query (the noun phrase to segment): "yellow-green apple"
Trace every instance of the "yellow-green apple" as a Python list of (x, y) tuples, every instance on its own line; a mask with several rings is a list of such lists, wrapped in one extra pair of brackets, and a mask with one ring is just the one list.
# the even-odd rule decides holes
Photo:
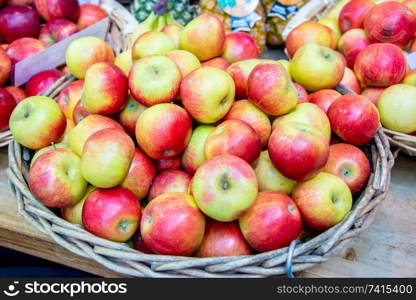
[(66, 118), (72, 120), (73, 114), (74, 109), (77, 103), (81, 98), (82, 92), (84, 85), (84, 81), (82, 80), (76, 80), (67, 85), (60, 93), (58, 97), (57, 102), (65, 115)]
[(11, 115), (9, 123), (10, 129), (14, 139), (19, 143), (28, 148), (37, 150), (45, 147), (59, 140), (65, 131), (66, 125), (66, 119), (58, 104), (52, 98), (41, 96), (34, 96), (27, 98), (18, 104)]
[(137, 120), (140, 115), (147, 107), (138, 102), (130, 95), (129, 94), (128, 100), (124, 108), (118, 115), (118, 119), (119, 123), (123, 126), (125, 130), (130, 136), (135, 137), (135, 132), (136, 124)]
[[(14, 98), (17, 104), (19, 103), (26, 98), (27, 98), (25, 91), (21, 88), (13, 86), (7, 86), (3, 88), (10, 93)], [(1, 67), (1, 62), (0, 64), (0, 69)], [(0, 59), (1, 61), (1, 57)]]
[(57, 141), (60, 143), (64, 143), (68, 145), (69, 148), (69, 134), (71, 130), (75, 127), (75, 123), (71, 120), (73, 119), (66, 119), (66, 127), (64, 133), (60, 139)]
[(338, 49), (344, 56), (346, 58), (348, 67), (353, 68), (354, 66), (355, 60), (359, 53), (369, 45), (371, 44), (364, 30), (359, 28), (355, 28), (357, 29), (352, 29), (344, 33), (341, 37), (338, 42)]
[(283, 65), (288, 74), (290, 75), (290, 64), (289, 60), (285, 59), (281, 59), (276, 61)]
[(77, 124), (88, 116), (92, 114), (90, 113), (83, 107), (81, 99), (76, 103), (76, 104), (73, 110), (72, 120), (73, 120), (75, 124)]
[[(335, 49), (336, 45), (336, 39), (335, 35), (330, 28), (315, 21), (306, 21), (291, 31), (287, 37), (286, 42), (286, 47), (289, 57), (293, 57), (299, 48), (308, 43), (315, 43), (323, 46), (328, 47)], [(334, 43), (334, 37), (335, 39), (335, 46)]]
[(356, 76), (352, 70), (350, 68), (346, 67), (345, 70), (344, 75), (342, 79), (339, 84), (345, 86), (355, 93), (360, 94), (361, 92), (361, 87), (359, 82)]
[(165, 33), (157, 31), (150, 31), (141, 35), (134, 43), (131, 50), (132, 56), (133, 61), (135, 61), (146, 56), (153, 55), (162, 55), (166, 54), (171, 51), (176, 49), (174, 41)]
[(179, 46), (180, 34), (183, 28), (181, 25), (177, 24), (169, 24), (167, 25), (160, 31), (168, 35), (172, 40), (177, 48), (179, 48)]
[(166, 193), (154, 199), (145, 207), (140, 226), (141, 235), (145, 244), (151, 251), (159, 254), (172, 255), (190, 256), (199, 248), (203, 238), (205, 229), (205, 217), (198, 208), (192, 196), (184, 193)]
[(192, 135), (190, 141), (182, 155), (182, 166), (189, 174), (193, 175), (199, 167), (203, 164), (206, 159), (205, 154), (205, 142), (210, 133), (214, 130), (215, 126), (205, 125), (200, 125), (193, 130)]
[(82, 222), (85, 229), (96, 236), (116, 242), (125, 242), (131, 238), (139, 226), (141, 217), (141, 211), (139, 202), (132, 192), (125, 188), (119, 186), (109, 189), (105, 189), (97, 188), (89, 194), (84, 203), (82, 211)]
[(255, 172), (247, 162), (237, 156), (229, 155), (220, 155), (206, 161), (198, 168), (191, 182), (191, 191), (199, 208), (208, 216), (213, 219), (218, 221), (227, 222), (238, 219), (254, 202), (257, 195), (258, 186)]
[(192, 131), (192, 122), (187, 112), (181, 107), (177, 105), (169, 103), (162, 104), (158, 104), (148, 108), (139, 116), (136, 126), (136, 138), (139, 145), (149, 157), (156, 159), (167, 158), (176, 156), (183, 152), (187, 145), (190, 139)]
[(364, 21), (364, 28), (369, 38), (372, 43), (391, 43), (403, 48), (405, 48), (409, 42), (414, 36), (416, 28), (416, 17), (412, 11), (405, 5), (401, 3), (393, 1), (387, 1), (373, 7), (366, 15)]
[(299, 209), (304, 222), (309, 228), (317, 230), (325, 230), (341, 222), (351, 209), (352, 205), (352, 195), (346, 183), (338, 177), (332, 174), (324, 172), (322, 172), (313, 178), (304, 182), (298, 183), (292, 193), (292, 197)]
[(223, 48), (225, 40), (225, 30), (223, 22), (215, 15), (208, 13), (204, 13), (187, 24), (181, 32), (179, 45), (181, 49), (188, 51), (196, 55), (200, 61), (205, 61), (215, 57), (221, 56), (223, 52)]
[(220, 120), (226, 115), (234, 101), (235, 91), (235, 86), (232, 77), (226, 72), (217, 68), (211, 67), (202, 67), (187, 75), (182, 81), (180, 88), (180, 95), (182, 103), (185, 108), (193, 118), (202, 123), (214, 123)]
[(208, 221), (206, 225), (204, 237), (200, 247), (197, 252), (197, 257), (207, 257), (230, 256), (252, 255), (252, 250), (245, 240), (241, 232), (237, 222), (228, 222)]
[(78, 26), (74, 23), (68, 20), (64, 19), (54, 19), (47, 22), (41, 29), (39, 36), (39, 40), (47, 47), (60, 41), (79, 31)]
[(40, 27), (40, 20), (38, 12), (30, 6), (26, 5), (8, 5), (0, 10), (0, 36), (5, 42), (10, 43), (20, 38), (27, 37), (37, 38), (39, 33)]
[(377, 104), (379, 97), (381, 94), (385, 89), (386, 88), (373, 88), (369, 87), (362, 90), (361, 95), (365, 97), (371, 101), (372, 103)]
[(70, 149), (70, 147), (66, 143), (58, 142), (60, 143), (55, 143), (46, 147), (40, 149), (36, 151), (32, 158), (30, 163), (30, 167), (32, 167), (34, 163), (37, 159), (39, 157), (43, 154), (52, 149), (58, 149), (62, 148), (71, 150)]
[(338, 98), (330, 107), (327, 114), (330, 121), (333, 132), (343, 140), (351, 144), (359, 146), (368, 143), (375, 135), (380, 125), (380, 116), (375, 105), (364, 97), (356, 94), (347, 94)]
[(254, 169), (257, 177), (259, 191), (278, 191), (287, 194), (291, 193), (296, 183), (296, 181), (290, 179), (284, 176), (276, 169), (271, 161), (267, 149), (260, 154), (258, 161), (257, 159)]
[(183, 171), (179, 170), (167, 170), (157, 175), (153, 182), (149, 194), (149, 198), (148, 196), (149, 201), (165, 193), (173, 192), (184, 193), (188, 193), (192, 177), (187, 173)]
[(28, 97), (30, 96), (34, 96), (39, 95), (47, 91), (58, 79), (62, 77), (63, 74), (59, 70), (53, 69), (49, 70), (42, 71), (32, 76), (28, 81), (25, 86), (25, 93)]
[(353, 29), (362, 28), (364, 20), (366, 16), (369, 12), (376, 4), (371, 0), (351, 0), (344, 6), (340, 12), (338, 20), (340, 29), (344, 32)]
[(216, 57), (209, 60), (202, 62), (202, 66), (209, 67), (215, 67), (226, 71), (230, 65), (230, 64), (228, 61), (221, 57)]
[(112, 188), (122, 183), (129, 171), (130, 165), (135, 153), (135, 147), (133, 139), (120, 129), (108, 128), (96, 132), (88, 138), (84, 145), (81, 157), (81, 174), (88, 182), (97, 187), (104, 188)]
[(77, 20), (80, 14), (80, 8), (77, 0), (34, 0), (35, 7), (39, 13), (45, 20), (49, 20), (61, 18), (70, 20), (75, 21)]
[(416, 86), (416, 70), (410, 70), (412, 71), (408, 72), (402, 82), (403, 84), (407, 84), (411, 85)]
[(205, 144), (205, 155), (207, 159), (209, 159), (215, 156), (226, 155), (233, 155), (242, 158), (250, 164), (254, 162), (258, 157), (261, 151), (261, 141), (259, 136), (256, 132), (250, 125), (243, 121), (238, 119), (231, 119), (224, 121), (215, 128), (206, 139)]
[(298, 83), (294, 83), (295, 89), (296, 87), (297, 95), (297, 104), (306, 103), (304, 102), (309, 102), (308, 95), (307, 91), (299, 84)]
[(129, 170), (125, 178), (120, 185), (132, 191), (139, 201), (147, 196), (153, 180), (156, 174), (155, 166), (151, 160), (138, 148), (135, 148), (134, 156), (131, 162)]
[(81, 156), (85, 142), (87, 141), (89, 137), (98, 131), (109, 128), (118, 129), (123, 132), (122, 126), (114, 120), (108, 117), (100, 115), (89, 115), (84, 119), (79, 122), (71, 131), (68, 139), (70, 147), (73, 152), (79, 156)]
[(335, 100), (341, 96), (341, 94), (335, 90), (329, 89), (324, 89), (315, 92), (308, 95), (309, 99), (309, 102), (313, 103), (317, 105), (326, 113), (331, 105)]
[(114, 60), (114, 64), (120, 68), (125, 74), (127, 76), (128, 76), (130, 71), (133, 64), (133, 62), (131, 54), (131, 49), (129, 49), (124, 51), (117, 56), (116, 56)]
[(225, 39), (224, 46), (224, 51), (222, 57), (230, 63), (236, 62), (249, 59), (254, 59), (259, 58), (259, 51), (256, 42), (253, 37), (249, 34), (245, 32), (232, 32), (227, 34)]
[(139, 60), (134, 63), (129, 74), (128, 82), (130, 93), (137, 101), (146, 106), (170, 102), (175, 99), (178, 93), (181, 81), (181, 73), (175, 62), (170, 57), (159, 55), (153, 55), (151, 56), (147, 56)]
[(98, 5), (90, 3), (85, 3), (80, 5), (80, 13), (77, 21), (77, 25), (79, 28), (81, 30), (92, 25), (105, 18), (108, 16), (105, 10)]
[(201, 65), (201, 64), (197, 57), (193, 54), (187, 51), (181, 50), (174, 50), (167, 53), (166, 56), (173, 60), (176, 64), (179, 69), (181, 74), (183, 78), (190, 73), (195, 70), (202, 66)]
[(128, 92), (128, 80), (123, 71), (114, 64), (110, 62), (99, 62), (89, 67), (85, 75), (84, 86), (82, 94), (82, 104), (85, 109), (92, 114), (96, 114), (111, 115), (120, 112), (126, 104)]
[(254, 67), (249, 76), (247, 82), (247, 91), (248, 99), (265, 112), (266, 114), (274, 116), (282, 115), (287, 113), (295, 107), (297, 103), (297, 91), (293, 84), (289, 75), (281, 63), (262, 63)]
[(66, 207), (61, 208), (61, 212), (62, 218), (71, 223), (76, 224), (83, 226), (82, 221), (82, 211), (85, 201), (91, 192), (95, 190), (95, 187), (91, 186), (88, 186), (85, 194), (83, 198), (78, 202), (74, 205), (64, 206)]
[(10, 58), (13, 64), (14, 64), (29, 57), (34, 55), (39, 52), (44, 51), (45, 47), (42, 42), (34, 38), (24, 37), (18, 39), (14, 41), (7, 47), (6, 52)]
[(337, 41), (338, 41), (342, 34), (341, 30), (338, 24), (338, 20), (334, 18), (331, 18), (325, 17), (320, 20), (319, 21), (320, 24), (324, 25), (330, 29), (331, 29), (335, 36)]
[(69, 205), (74, 205), (83, 198), (87, 188), (87, 181), (82, 177), (80, 167), (80, 158), (68, 149), (51, 149), (38, 157), (32, 166), (29, 171), (29, 187), (34, 196), (45, 205), (49, 207), (59, 208)]
[(87, 69), (92, 65), (99, 62), (113, 62), (115, 57), (114, 53), (110, 45), (103, 40), (96, 37), (91, 36), (87, 36), (75, 40), (71, 42), (66, 51), (65, 57), (67, 66), (70, 72), (74, 76), (79, 79), (84, 79)]
[(232, 107), (223, 120), (228, 120), (233, 119), (240, 120), (246, 123), (252, 127), (260, 138), (262, 146), (267, 145), (268, 140), (271, 133), (271, 125), (269, 117), (260, 109), (254, 104), (247, 100), (241, 100), (233, 103)]
[(414, 117), (416, 110), (416, 87), (405, 84), (398, 84), (387, 88), (382, 92), (377, 103), (377, 107), (381, 118), (381, 124), (388, 129), (408, 134), (416, 131), (416, 121)]
[(253, 248), (260, 252), (265, 252), (285, 247), (289, 245), (291, 241), (297, 239), (302, 230), (302, 221), (300, 213), (294, 201), (287, 195), (283, 193), (274, 191), (264, 191), (258, 193), (257, 197), (254, 203), (244, 215), (239, 220), (239, 224), (242, 233), (245, 239), (249, 244)]
[(171, 170), (177, 170), (181, 169), (181, 156), (179, 155), (177, 156), (168, 158), (164, 158), (156, 160), (155, 159), (155, 164), (157, 172), (160, 173), (164, 171)]
[(281, 117), (277, 118), (273, 121), (272, 130), (274, 130), (278, 125), (282, 123), (293, 122), (298, 122), (303, 123), (316, 128), (329, 140), (331, 136), (331, 129), (329, 120), (325, 113), (316, 104), (312, 103), (303, 103), (296, 106), (294, 110), (287, 114)]
[(370, 175), (370, 164), (368, 159), (362, 150), (352, 145), (343, 143), (339, 143), (330, 146), (330, 152), (328, 161), (323, 171), (337, 176), (343, 180), (348, 186), (353, 194), (359, 192), (366, 184)]
[(269, 140), (268, 146), (268, 150), (270, 158), (277, 170), (285, 176), (293, 180), (300, 181), (308, 180), (318, 174), (325, 165), (327, 161), (329, 153), (329, 139), (317, 128), (308, 124), (290, 121), (291, 122), (282, 122), (275, 127)]
[(2, 85), (8, 80), (11, 70), (12, 62), (11, 60), (4, 49), (1, 46), (0, 48), (0, 86), (4, 86)]
[(251, 60), (246, 60), (231, 64), (227, 69), (227, 71), (233, 79), (235, 84), (235, 99), (247, 99), (247, 81), (251, 72), (256, 66), (263, 61), (259, 59), (249, 59)]
[(376, 43), (370, 45), (360, 52), (356, 59), (354, 66), (354, 71), (362, 86), (379, 87), (387, 87), (401, 82), (406, 75), (407, 67), (406, 59), (401, 49), (395, 45), (388, 43)]
[(302, 46), (295, 54), (290, 64), (290, 68), (291, 74), (295, 81), (303, 86), (307, 90), (313, 92), (318, 90), (335, 88), (336, 86), (341, 80), (344, 74), (345, 64), (344, 60), (340, 57), (339, 53), (327, 47), (314, 43), (309, 43)]
[(9, 120), (11, 115), (13, 111), (16, 106), (16, 102), (13, 96), (6, 90), (2, 88), (0, 88), (0, 132), (4, 131), (9, 129)]

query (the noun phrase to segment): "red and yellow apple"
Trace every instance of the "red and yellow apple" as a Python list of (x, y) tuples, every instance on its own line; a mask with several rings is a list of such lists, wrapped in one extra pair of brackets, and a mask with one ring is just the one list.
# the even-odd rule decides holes
[(13, 111), (16, 106), (16, 102), (13, 96), (6, 90), (2, 88), (0, 88), (0, 132), (4, 131), (9, 129), (9, 120), (11, 115)]
[(116, 56), (114, 60), (114, 64), (122, 70), (126, 76), (129, 76), (129, 74), (133, 64), (133, 60), (131, 54), (131, 49), (129, 49), (124, 51), (117, 56)]
[(351, 0), (341, 9), (338, 20), (340, 29), (344, 32), (349, 30), (363, 27), (363, 23), (365, 18), (368, 13), (376, 4), (371, 0)]
[(207, 67), (214, 67), (227, 71), (227, 70), (230, 65), (230, 64), (228, 61), (221, 57), (216, 57), (209, 60), (202, 62), (202, 66)]
[(4, 86), (3, 85), (8, 79), (10, 75), (12, 63), (11, 59), (10, 59), (5, 50), (1, 47), (0, 48), (0, 86)]
[(77, 103), (81, 100), (82, 92), (84, 85), (84, 81), (82, 80), (77, 80), (73, 82), (72, 82), (65, 87), (60, 93), (58, 97), (57, 102), (65, 115), (67, 119), (71, 119), (72, 121), (74, 109)]
[(146, 56), (155, 55), (164, 55), (173, 50), (177, 48), (173, 40), (165, 33), (157, 31), (148, 31), (150, 32), (143, 33), (134, 43), (131, 50), (133, 61), (135, 61)]
[(344, 56), (346, 58), (348, 67), (353, 68), (356, 58), (360, 52), (368, 46), (370, 42), (364, 30), (359, 28), (355, 28), (357, 29), (352, 29), (344, 33), (340, 38), (338, 42), (338, 49)]
[(141, 114), (147, 107), (138, 102), (133, 98), (129, 95), (128, 100), (125, 106), (122, 111), (118, 114), (118, 120), (125, 130), (130, 136), (135, 137), (135, 132), (137, 120), (138, 118)]
[(81, 30), (92, 25), (105, 18), (108, 16), (105, 10), (98, 5), (90, 3), (85, 3), (80, 5), (80, 13), (77, 21), (77, 25), (80, 30)]
[(326, 113), (331, 105), (335, 100), (341, 96), (341, 94), (335, 90), (329, 89), (323, 89), (310, 94), (309, 95), (309, 102), (313, 103), (317, 105)]
[(161, 31), (162, 32), (169, 36), (174, 43), (177, 49), (179, 46), (180, 34), (183, 28), (181, 25), (177, 24), (169, 24), (165, 26)]
[(357, 78), (353, 71), (349, 68), (345, 68), (344, 75), (342, 79), (339, 84), (344, 86), (348, 88), (350, 90), (357, 94), (360, 94), (361, 92), (361, 88), (360, 83)]
[(42, 42), (34, 38), (24, 37), (18, 39), (14, 41), (7, 47), (6, 52), (10, 58), (13, 64), (14, 64), (46, 49)]
[(187, 51), (181, 50), (174, 50), (167, 53), (166, 56), (173, 60), (176, 64), (180, 71), (183, 78), (190, 73), (195, 70), (201, 67), (201, 64), (197, 57), (193, 54)]
[(32, 76), (27, 82), (25, 86), (25, 93), (28, 97), (30, 96), (34, 96), (39, 95), (49, 90), (57, 80), (61, 78), (63, 74), (59, 71), (55, 69), (50, 69), (52, 70), (48, 70), (42, 71)]
[(361, 95), (365, 97), (371, 101), (372, 103), (377, 104), (379, 97), (381, 94), (385, 89), (386, 88), (373, 88), (369, 87), (362, 90)]
[(77, 20), (80, 14), (80, 8), (77, 0), (34, 0), (35, 7), (41, 16), (46, 20), (51, 20), (60, 18), (75, 21)]
[(256, 42), (253, 37), (249, 34), (245, 32), (232, 32), (227, 34), (225, 39), (224, 46), (224, 51), (222, 57), (230, 63), (234, 63), (240, 61), (250, 59), (254, 59), (259, 58), (259, 51)]
[(179, 170), (167, 170), (157, 175), (152, 184), (150, 190), (148, 199), (150, 201), (155, 198), (165, 193), (175, 192), (182, 193), (187, 193), (190, 187), (191, 179), (192, 177), (187, 173), (183, 171)]
[(47, 22), (41, 29), (39, 36), (39, 40), (47, 47), (48, 47), (62, 40), (79, 31), (78, 26), (74, 23), (68, 20), (64, 19), (54, 19)]
[(259, 59), (249, 59), (251, 60), (246, 60), (235, 63), (231, 65), (227, 68), (227, 72), (230, 74), (234, 81), (235, 85), (235, 95), (236, 99), (247, 99), (247, 82), (250, 74), (254, 67), (263, 61)]

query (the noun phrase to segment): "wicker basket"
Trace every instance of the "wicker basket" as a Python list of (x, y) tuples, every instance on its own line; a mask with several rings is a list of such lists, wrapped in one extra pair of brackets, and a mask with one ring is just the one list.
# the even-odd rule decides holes
[[(138, 23), (136, 19), (129, 13), (129, 11), (118, 2), (114, 0), (99, 0), (98, 3), (108, 14), (111, 20), (110, 24), (109, 33), (107, 36), (107, 40), (114, 49), (117, 55), (128, 46), (126, 42), (127, 41), (126, 36), (130, 34)], [(0, 132), (0, 147), (7, 146), (12, 140), (12, 136), (10, 130), (6, 130), (8, 131)]]

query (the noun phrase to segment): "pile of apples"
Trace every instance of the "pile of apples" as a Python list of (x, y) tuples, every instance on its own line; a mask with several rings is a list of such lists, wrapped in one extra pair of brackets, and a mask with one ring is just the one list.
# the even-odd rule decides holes
[(0, 88), (0, 132), (8, 129), (9, 117), (17, 103), (28, 97), (43, 93), (62, 76), (67, 73), (65, 67), (60, 70), (55, 69), (43, 71), (36, 74), (22, 87), (11, 86), (9, 80), (13, 65), (33, 55), (83, 29), (96, 23), (106, 17), (107, 13), (98, 5), (88, 3), (79, 5), (77, 0), (10, 0), (6, 1), (0, 0), (0, 8), (0, 55), (0, 86), (5, 86)]
[[(316, 234), (341, 222), (351, 209), (353, 198), (366, 186), (370, 173), (370, 161), (359, 147), (371, 141), (379, 126), (378, 111), (371, 102), (356, 95), (339, 96), (329, 109), (320, 108), (333, 96), (320, 91), (308, 95), (301, 85), (293, 83), (291, 76), (306, 79), (302, 82), (308, 90), (319, 84), (327, 88), (333, 83), (318, 72), (310, 74), (308, 69), (311, 65), (324, 67), (336, 74), (343, 73), (344, 62), (335, 51), (315, 43), (297, 51), (292, 62), (260, 59), (254, 40), (246, 33), (226, 33), (222, 22), (213, 14), (202, 14), (179, 31), (176, 41), (163, 31), (149, 31), (139, 36), (130, 49), (116, 57), (107, 42), (93, 37), (85, 37), (72, 42), (66, 52), (66, 61), (69, 72), (78, 78), (61, 92), (57, 100), (41, 96), (29, 97), (18, 104), (10, 119), (10, 128), (15, 140), (27, 148), (38, 150), (32, 158), (28, 179), (30, 189), (34, 196), (48, 207), (59, 208), (63, 218), (84, 228), (96, 236), (117, 242), (128, 242), (133, 238), (135, 248), (146, 253), (189, 256), (195, 254), (201, 257), (243, 255), (272, 250), (287, 246), (294, 240), (305, 236), (305, 232)], [(338, 136), (331, 141), (331, 131)]]
[[(289, 56), (295, 61), (300, 47), (310, 42), (316, 43), (336, 51), (347, 66), (343, 74), (341, 67), (336, 70), (332, 67), (332, 75), (327, 70), (326, 77), (316, 78), (319, 83), (316, 87), (320, 87), (327, 80), (343, 84), (351, 90), (369, 100), (376, 105), (380, 114), (381, 123), (385, 128), (407, 134), (413, 134), (416, 130), (416, 70), (411, 70), (408, 64), (406, 54), (416, 51), (416, 0), (388, 1), (356, 0), (351, 0), (344, 5), (338, 16), (325, 18), (318, 22), (313, 21), (305, 22), (293, 30), (288, 36), (286, 45)], [(301, 68), (294, 67), (292, 74), (295, 80), (309, 90), (314, 90), (315, 86), (311, 86), (304, 82)], [(303, 71), (309, 73), (315, 70), (310, 63)], [(332, 95), (336, 98), (336, 92), (332, 90), (324, 92)], [(321, 64), (315, 68), (321, 69), (326, 68)]]

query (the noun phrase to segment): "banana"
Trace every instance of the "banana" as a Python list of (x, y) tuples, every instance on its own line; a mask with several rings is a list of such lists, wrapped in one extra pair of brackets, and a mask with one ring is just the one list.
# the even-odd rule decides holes
[(130, 46), (131, 47), (138, 37), (139, 37), (144, 33), (148, 32), (149, 31), (156, 30), (159, 19), (159, 16), (158, 16), (152, 12), (147, 18), (147, 19), (138, 25), (137, 26), (131, 34), (129, 38)]
[(180, 25), (172, 16), (169, 11), (168, 13), (167, 11), (166, 16), (167, 14), (167, 24), (173, 24)]
[(166, 13), (165, 15), (159, 16), (158, 19), (157, 26), (156, 30), (159, 31), (160, 31), (167, 25), (166, 18)]

